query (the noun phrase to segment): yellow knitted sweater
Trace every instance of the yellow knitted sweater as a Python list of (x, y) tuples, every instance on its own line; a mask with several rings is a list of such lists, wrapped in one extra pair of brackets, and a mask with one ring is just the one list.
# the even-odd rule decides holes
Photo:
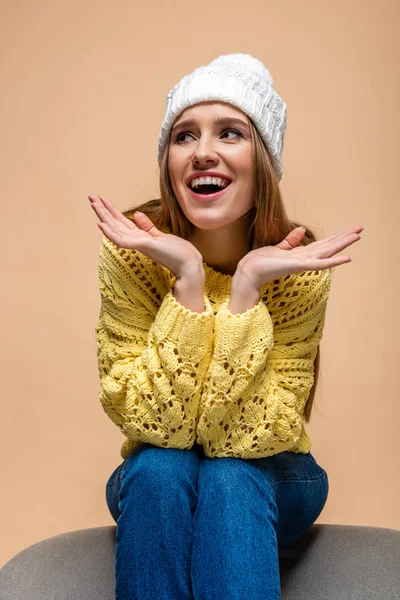
[(119, 248), (103, 235), (99, 256), (100, 316), (95, 330), (100, 384), (100, 400), (105, 412), (126, 437), (120, 452), (123, 459), (141, 442), (169, 448), (190, 449), (195, 441), (203, 446), (206, 457), (262, 458), (284, 451), (308, 453), (312, 445), (304, 426), (303, 411), (314, 381), (313, 364), (322, 336), (331, 281), (330, 269), (297, 273), (263, 284), (259, 303), (243, 313), (232, 314), (228, 308), (232, 276), (220, 273), (205, 263), (204, 313), (196, 313), (180, 304), (173, 295), (175, 277), (172, 272), (139, 251)]

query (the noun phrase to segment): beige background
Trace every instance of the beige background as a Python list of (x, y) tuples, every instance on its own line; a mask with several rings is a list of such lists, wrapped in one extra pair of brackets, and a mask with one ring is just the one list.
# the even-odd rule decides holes
[(354, 261), (335, 269), (321, 353), (322, 371), (312, 421), (308, 428), (315, 458), (329, 473), (330, 495), (318, 522), (378, 526), (400, 529), (399, 435), (400, 417), (398, 386), (399, 337), (398, 232), (400, 198), (398, 193), (399, 5), (395, 1), (351, 2), (222, 2), (203, 5), (188, 2), (144, 3), (107, 1), (67, 2), (15, 0), (2, 11), (1, 137), (2, 237), (1, 352), (1, 565), (27, 546), (61, 532), (114, 524), (105, 502), (105, 484), (113, 469), (121, 462), (119, 451), (123, 437), (99, 405), (95, 331), (100, 303), (97, 281), (97, 258), (102, 236), (86, 195), (105, 195), (122, 211), (158, 194), (157, 142), (168, 92), (181, 77), (223, 53), (244, 52), (260, 58), (273, 74), (277, 91), (289, 105), (282, 185), (289, 213), (324, 237), (354, 225), (364, 225), (363, 239), (347, 251)]

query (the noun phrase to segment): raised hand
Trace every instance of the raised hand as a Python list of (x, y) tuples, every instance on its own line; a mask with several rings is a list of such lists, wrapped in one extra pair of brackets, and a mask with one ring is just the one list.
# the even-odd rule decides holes
[(294, 273), (305, 271), (329, 269), (351, 261), (349, 256), (335, 256), (336, 254), (360, 239), (360, 232), (365, 228), (357, 226), (339, 232), (329, 237), (311, 243), (305, 246), (298, 246), (306, 231), (299, 226), (290, 232), (283, 241), (276, 245), (259, 248), (251, 251), (240, 260), (235, 274), (247, 280), (254, 289), (259, 290), (262, 285), (272, 280)]
[(101, 222), (97, 224), (104, 234), (108, 238), (119, 248), (136, 249), (169, 269), (178, 279), (187, 274), (200, 275), (204, 272), (202, 264), (202, 255), (190, 242), (172, 234), (166, 234), (160, 231), (144, 213), (138, 212), (134, 213), (135, 224), (127, 218), (107, 199), (99, 196), (88, 196), (91, 205)]

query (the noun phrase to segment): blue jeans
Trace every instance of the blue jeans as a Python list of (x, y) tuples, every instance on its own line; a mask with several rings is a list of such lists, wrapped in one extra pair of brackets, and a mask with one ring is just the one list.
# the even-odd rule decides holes
[(116, 523), (115, 600), (231, 600), (277, 600), (281, 598), (278, 549), (286, 547), (305, 534), (317, 519), (326, 503), (329, 487), (327, 474), (310, 453), (300, 454), (285, 451), (267, 458), (251, 459), (205, 457), (202, 446), (196, 444), (189, 450), (158, 447), (142, 442), (112, 473), (106, 485), (106, 499), (110, 512)]

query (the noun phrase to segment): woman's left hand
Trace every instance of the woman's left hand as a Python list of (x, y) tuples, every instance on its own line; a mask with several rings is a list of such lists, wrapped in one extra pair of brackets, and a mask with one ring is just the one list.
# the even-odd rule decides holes
[(298, 272), (328, 269), (350, 262), (351, 258), (347, 256), (333, 256), (361, 238), (360, 233), (364, 228), (359, 225), (339, 232), (329, 237), (311, 243), (305, 246), (298, 246), (305, 233), (304, 228), (298, 227), (291, 231), (282, 242), (274, 246), (267, 246), (250, 251), (239, 261), (235, 275), (246, 280), (248, 284), (258, 291), (267, 282)]

